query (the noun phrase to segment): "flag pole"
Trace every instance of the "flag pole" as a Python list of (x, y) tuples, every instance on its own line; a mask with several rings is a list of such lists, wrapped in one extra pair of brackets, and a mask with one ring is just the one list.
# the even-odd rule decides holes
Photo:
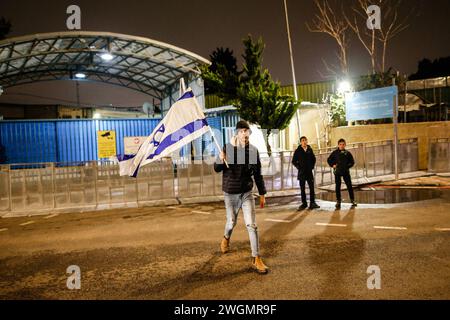
[[(222, 152), (222, 150), (219, 144), (218, 143), (217, 139), (216, 139), (212, 130), (210, 126), (210, 132), (215, 144), (217, 149), (220, 151), (218, 152)], [(227, 161), (224, 157), (224, 160), (223, 160), (227, 168), (229, 168), (229, 166)]]

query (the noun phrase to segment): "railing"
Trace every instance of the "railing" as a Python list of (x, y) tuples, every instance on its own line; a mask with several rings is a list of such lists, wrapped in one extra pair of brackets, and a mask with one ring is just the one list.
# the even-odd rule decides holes
[[(391, 140), (373, 142), (348, 144), (347, 148), (352, 154), (355, 160), (355, 165), (349, 170), (354, 179), (367, 178), (394, 174), (394, 163), (393, 150), (394, 146)], [(262, 154), (263, 173), (268, 191), (276, 191), (294, 189), (299, 187), (297, 179), (297, 171), (291, 163), (293, 152), (273, 153), (271, 160)], [(399, 141), (399, 165), (400, 173), (418, 171), (418, 150), (417, 139), (406, 139)], [(328, 156), (336, 149), (333, 147), (316, 151), (315, 182), (317, 186), (322, 186), (334, 184), (334, 174), (327, 162)]]
[(429, 151), (428, 172), (450, 172), (450, 138), (440, 138), (436, 139), (429, 139)]
[[(0, 215), (19, 212), (32, 214), (41, 211), (62, 209), (67, 210), (85, 210), (145, 205), (160, 200), (176, 200), (188, 198), (205, 199), (209, 196), (222, 196), (221, 175), (214, 172), (213, 164), (214, 159), (210, 158), (192, 163), (178, 159), (174, 162), (168, 158), (150, 164), (141, 168), (137, 179), (120, 176), (118, 165), (108, 162), (47, 163), (4, 165), (0, 167)], [(379, 141), (371, 143), (348, 144), (347, 149), (353, 154), (356, 163), (351, 172), (353, 178), (372, 177), (393, 174), (393, 141)], [(291, 163), (293, 152), (274, 152), (271, 157), (261, 154), (262, 169), (267, 191), (272, 192), (298, 189), (297, 171)], [(418, 170), (417, 139), (400, 140), (399, 147), (399, 160), (401, 172), (409, 172)], [(333, 148), (316, 151), (317, 162), (315, 170), (316, 184), (322, 186), (334, 183), (334, 176), (326, 161)], [(448, 164), (448, 147), (446, 148), (447, 164)]]
[(167, 160), (162, 160), (141, 168), (138, 179), (120, 176), (118, 166), (108, 162), (95, 162), (77, 163), (73, 165), (66, 163), (62, 166), (57, 163), (26, 164), (24, 169), (11, 169), (11, 165), (1, 166), (0, 177), (0, 213), (11, 212), (33, 212), (45, 210), (64, 209), (86, 209), (107, 208), (116, 206), (129, 206), (142, 205), (150, 201), (174, 198), (175, 194), (174, 187), (174, 174), (172, 162)]

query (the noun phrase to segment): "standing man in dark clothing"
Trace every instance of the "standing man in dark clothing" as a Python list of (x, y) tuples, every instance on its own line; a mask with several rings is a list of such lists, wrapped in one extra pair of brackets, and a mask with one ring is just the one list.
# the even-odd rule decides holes
[(332, 167), (335, 175), (336, 189), (336, 194), (337, 200), (336, 207), (338, 210), (341, 206), (342, 197), (341, 199), (341, 177), (343, 178), (348, 190), (352, 207), (356, 207), (357, 203), (355, 202), (354, 193), (352, 185), (350, 173), (349, 169), (354, 166), (355, 162), (353, 157), (351, 153), (345, 149), (346, 145), (346, 141), (343, 139), (338, 140), (338, 148), (331, 153), (327, 161), (330, 167)]
[[(263, 177), (261, 173), (261, 164), (258, 149), (249, 143), (250, 127), (246, 121), (241, 120), (237, 124), (236, 128), (237, 134), (232, 138), (230, 143), (225, 146), (224, 150), (220, 155), (220, 162), (213, 165), (216, 172), (223, 172), (222, 179), (222, 188), (224, 193), (224, 197), (227, 219), (224, 232), (224, 236), (220, 245), (222, 253), (227, 253), (230, 249), (230, 239), (234, 228), (236, 224), (239, 211), (242, 209), (244, 219), (248, 232), (250, 241), (252, 257), (252, 267), (259, 273), (268, 273), (268, 268), (263, 262), (259, 250), (259, 239), (256, 218), (255, 201), (252, 192), (254, 178), (260, 197), (260, 206), (264, 207), (266, 190)], [(228, 165), (224, 163), (226, 159)]]
[(301, 191), (302, 205), (300, 205), (299, 210), (307, 209), (307, 201), (305, 187), (307, 181), (310, 192), (310, 209), (321, 208), (316, 204), (315, 199), (314, 180), (313, 171), (315, 166), (316, 160), (314, 153), (312, 149), (308, 144), (308, 140), (304, 135), (300, 139), (300, 145), (294, 153), (292, 160), (292, 164), (297, 168), (298, 172), (298, 178), (300, 185)]

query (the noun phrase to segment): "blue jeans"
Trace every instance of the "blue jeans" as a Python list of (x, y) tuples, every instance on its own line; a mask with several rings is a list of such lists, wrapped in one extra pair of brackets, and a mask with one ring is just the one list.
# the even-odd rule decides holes
[(239, 194), (229, 194), (224, 192), (227, 221), (225, 226), (225, 230), (224, 234), (227, 239), (229, 239), (237, 222), (238, 212), (242, 208), (244, 219), (249, 235), (250, 242), (251, 246), (252, 256), (253, 257), (259, 256), (259, 241), (257, 228), (255, 214), (255, 202), (251, 191), (245, 193)]

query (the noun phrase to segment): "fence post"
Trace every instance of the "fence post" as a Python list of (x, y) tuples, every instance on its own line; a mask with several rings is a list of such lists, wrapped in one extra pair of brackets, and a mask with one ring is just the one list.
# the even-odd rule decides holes
[(281, 191), (285, 190), (284, 189), (284, 175), (285, 177), (284, 172), (284, 155), (282, 151), (280, 153), (280, 161), (281, 161), (280, 165), (280, 169), (281, 175), (280, 174), (281, 180)]
[[(450, 149), (450, 139), (447, 138), (447, 155)], [(446, 171), (449, 171), (450, 169), (449, 161), (447, 161), (447, 166)]]
[(324, 173), (325, 175), (324, 170), (323, 161), (323, 157), (322, 152), (321, 154), (319, 149), (320, 164), (321, 166), (321, 184), (319, 185), (323, 186), (324, 182)]
[(271, 175), (272, 179), (272, 190), (270, 191), (274, 191), (275, 189), (275, 178), (276, 168), (276, 164), (274, 156), (274, 153), (272, 153), (269, 158), (269, 165), (272, 165), (273, 163)]
[(374, 177), (378, 175), (377, 174), (376, 171), (377, 173), (376, 158), (376, 152), (375, 152), (376, 150), (374, 145), (373, 148), (374, 146), (373, 150), (372, 154), (373, 154), (372, 158), (373, 162), (372, 161), (373, 169), (373, 175)]
[[(135, 192), (136, 202), (136, 206), (139, 207), (139, 184), (137, 176), (134, 180), (135, 184)], [(120, 175), (120, 167), (119, 169), (119, 177)]]
[[(200, 166), (200, 193), (203, 197), (204, 187), (204, 171), (203, 160)], [(196, 160), (195, 158), (194, 162), (194, 164)]]
[(163, 174), (164, 166), (164, 160), (163, 158), (159, 160), (160, 166), (160, 170), (161, 186), (161, 194), (165, 194), (164, 189), (164, 172)]
[(57, 208), (56, 207), (56, 198), (55, 175), (55, 163), (51, 163), (52, 177), (51, 175), (52, 183), (52, 193), (53, 205), (53, 209)]
[(25, 170), (22, 170), (22, 191), (21, 195), (23, 207), (23, 209), (25, 209), (27, 204), (26, 202), (26, 198), (25, 196), (27, 192), (26, 191), (26, 175)]
[(175, 163), (172, 163), (172, 171), (173, 177), (172, 181), (173, 181), (172, 185), (173, 191), (173, 195), (175, 199), (178, 199), (179, 195), (179, 160), (176, 160)]
[(368, 178), (367, 173), (367, 168), (366, 151), (366, 144), (364, 143), (362, 143), (363, 155), (363, 174), (366, 179)]
[[(107, 173), (107, 184), (109, 200), (109, 207), (110, 209), (113, 203), (111, 183), (111, 176), (110, 167), (107, 162), (105, 166), (101, 164), (102, 172), (104, 167), (108, 168), (107, 169), (106, 171)], [(123, 189), (124, 191), (124, 188)]]
[(7, 165), (8, 177), (9, 195), (9, 211), (13, 212), (12, 199), (12, 185), (11, 170), (10, 165)]
[(94, 168), (94, 172), (95, 176), (94, 183), (95, 201), (96, 209), (98, 208), (98, 188), (97, 184), (98, 176), (98, 166), (97, 161), (94, 161), (93, 164)]
[(67, 200), (69, 203), (70, 206), (71, 204), (71, 196), (70, 190), (71, 178), (72, 176), (69, 167), (65, 166), (67, 167), (64, 167), (64, 177), (66, 181), (66, 186)]
[(431, 157), (432, 145), (433, 139), (429, 139), (428, 142), (428, 163), (427, 170), (428, 172), (432, 172), (431, 166), (432, 167), (431, 161)]
[(214, 168), (214, 163), (210, 168), (212, 175), (212, 179), (213, 191), (213, 195), (215, 196), (217, 195), (216, 188), (216, 174)]
[(294, 152), (295, 151), (289, 151), (290, 156), (289, 158), (290, 160), (288, 164), (290, 173), (291, 183), (293, 189), (295, 189), (295, 180), (294, 167), (292, 163)]
[(188, 197), (191, 197), (190, 188), (191, 174), (190, 170), (192, 167), (191, 165), (190, 167), (191, 161), (189, 157), (188, 161), (188, 165), (186, 166), (187, 174), (187, 191)]

